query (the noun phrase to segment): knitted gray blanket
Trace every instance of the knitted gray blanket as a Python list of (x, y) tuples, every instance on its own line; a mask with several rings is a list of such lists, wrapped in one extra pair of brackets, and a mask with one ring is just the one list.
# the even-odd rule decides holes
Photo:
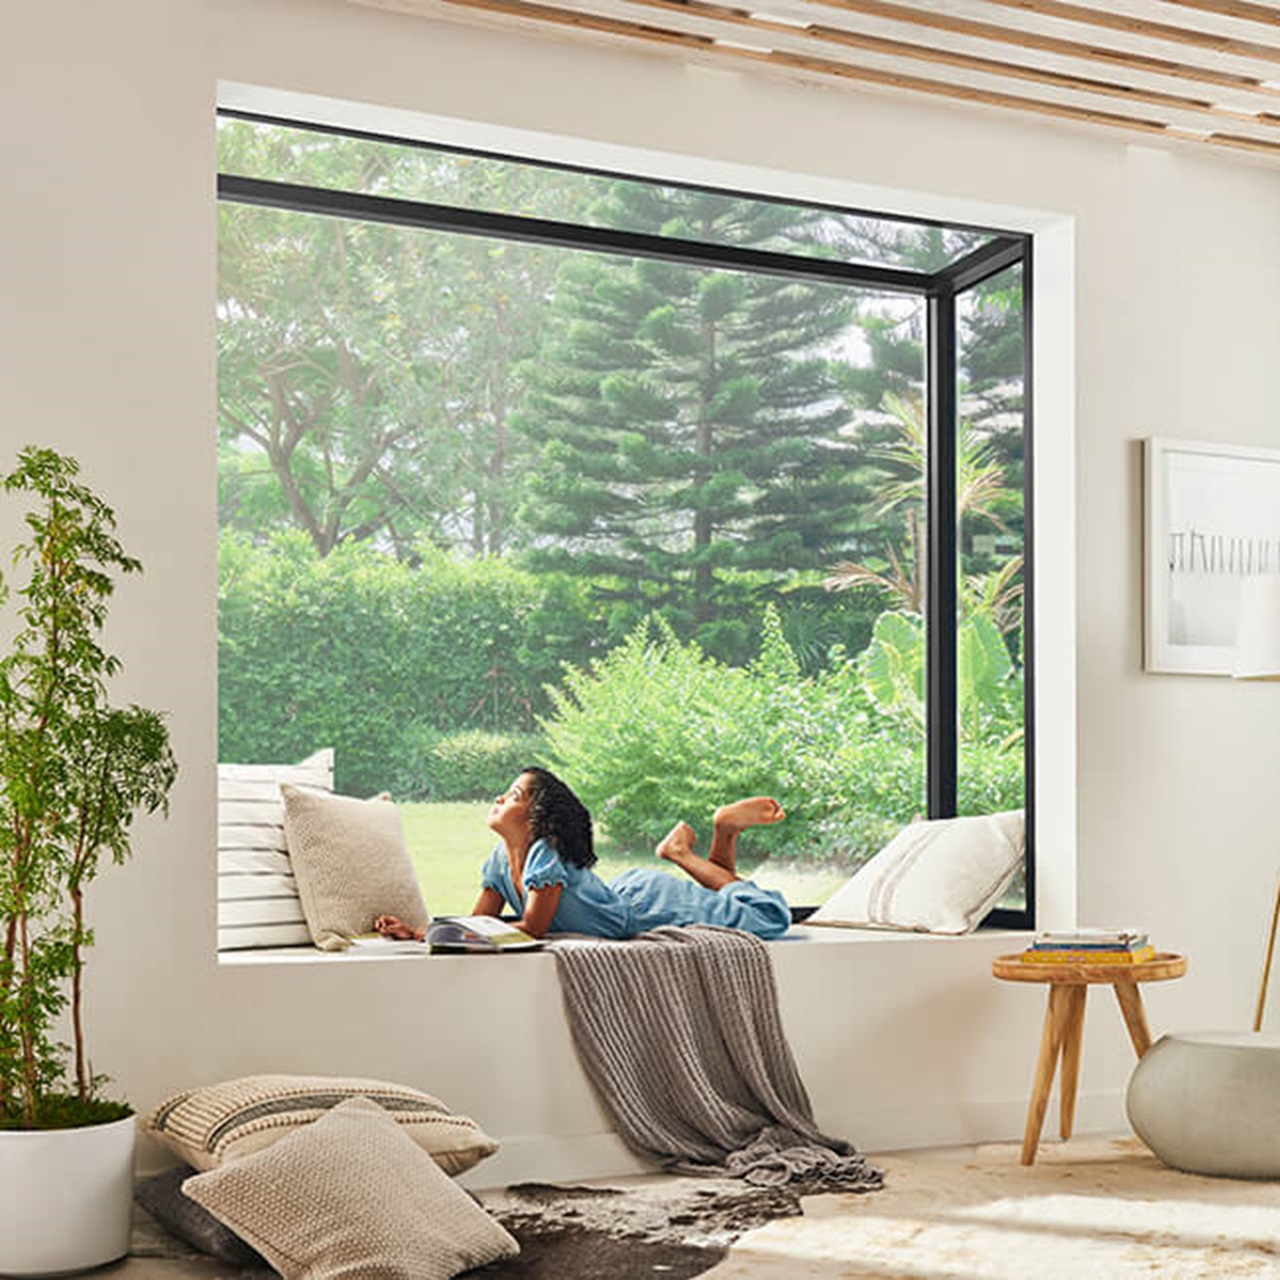
[(583, 1068), (625, 1143), (634, 1151), (677, 1172), (740, 1177), (755, 1184), (778, 1185), (794, 1179), (814, 1179), (841, 1191), (879, 1188), (883, 1176), (846, 1141), (821, 1134), (782, 1027), (768, 948), (751, 934), (712, 926), (665, 926), (624, 942), (566, 939), (549, 944), (556, 959), (572, 1034)]

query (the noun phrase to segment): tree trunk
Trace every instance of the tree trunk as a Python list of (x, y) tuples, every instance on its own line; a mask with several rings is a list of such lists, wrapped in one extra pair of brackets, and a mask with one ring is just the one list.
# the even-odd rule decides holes
[(78, 885), (70, 890), (74, 916), (72, 982), (72, 1014), (76, 1083), (78, 1095), (81, 1102), (87, 1102), (90, 1094), (90, 1084), (87, 1073), (82, 1016), (82, 986), (83, 960), (80, 943), (83, 927), (83, 892)]
[(20, 997), (23, 1007), (19, 1015), (23, 1082), (22, 1097), (23, 1125), (28, 1128), (35, 1128), (38, 1082), (35, 1055), (35, 1012), (32, 1007), (32, 996), (30, 974), (30, 943), (27, 917), (24, 908), (19, 904), (19, 943), (22, 959), (22, 977), (20, 987)]

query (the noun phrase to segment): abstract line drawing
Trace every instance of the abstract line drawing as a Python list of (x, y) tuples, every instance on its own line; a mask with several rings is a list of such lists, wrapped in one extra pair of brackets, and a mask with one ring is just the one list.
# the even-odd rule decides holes
[(1230, 675), (1241, 580), (1253, 574), (1280, 573), (1280, 450), (1149, 437), (1144, 441), (1145, 519), (1144, 667), (1147, 671), (1213, 675)]

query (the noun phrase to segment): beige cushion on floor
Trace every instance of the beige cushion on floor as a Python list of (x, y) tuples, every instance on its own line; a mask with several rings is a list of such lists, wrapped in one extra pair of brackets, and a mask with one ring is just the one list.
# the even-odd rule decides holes
[(520, 1252), (517, 1242), (424, 1154), (378, 1105), (360, 1097), (344, 1102), (321, 1119), (263, 1151), (186, 1180), (182, 1190), (260, 1252), (288, 1280), (353, 1280), (448, 1280), (459, 1273)]
[(995, 905), (1022, 865), (1025, 843), (1024, 811), (1016, 810), (984, 815), (914, 822), (905, 827), (805, 922), (809, 924), (853, 927), (872, 926), (946, 934), (962, 934), (972, 931)]
[(371, 931), (377, 915), (393, 914), (415, 929), (431, 923), (406, 846), (398, 810), (391, 799), (379, 796), (369, 800), (323, 793), (290, 785), (280, 786), (284, 802), (284, 832), (307, 923), (316, 946), (326, 950), (343, 950), (352, 936)]
[(197, 1170), (207, 1170), (258, 1151), (313, 1123), (350, 1097), (361, 1096), (374, 1100), (447, 1174), (459, 1174), (498, 1150), (498, 1145), (471, 1118), (453, 1113), (437, 1098), (407, 1086), (363, 1078), (267, 1074), (243, 1077), (174, 1094), (140, 1121), (143, 1131)]

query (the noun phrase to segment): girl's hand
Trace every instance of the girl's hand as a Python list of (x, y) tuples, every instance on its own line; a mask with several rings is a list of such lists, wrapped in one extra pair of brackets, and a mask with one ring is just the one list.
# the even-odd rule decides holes
[(398, 940), (422, 940), (423, 932), (415, 930), (394, 916), (382, 915), (375, 918), (374, 923), (374, 929), (381, 935)]

